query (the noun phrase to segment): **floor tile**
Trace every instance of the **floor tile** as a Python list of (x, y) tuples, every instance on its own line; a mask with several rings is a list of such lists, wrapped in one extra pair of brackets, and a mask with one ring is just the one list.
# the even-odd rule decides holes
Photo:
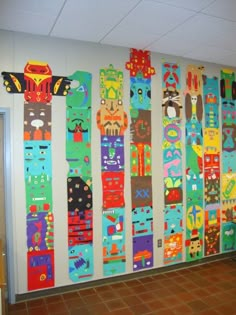
[(78, 290), (17, 303), (14, 305), (9, 305), (8, 315), (118, 315), (215, 315), (236, 315), (235, 305), (236, 287), (236, 261), (229, 258), (217, 261), (209, 262), (197, 266), (175, 270), (168, 272), (155, 273), (135, 279), (111, 283)]
[(64, 302), (68, 310), (72, 310), (77, 309), (81, 307), (85, 306), (85, 303), (83, 299), (78, 296), (77, 298), (66, 300)]
[(121, 299), (116, 299), (108, 301), (105, 303), (109, 310), (110, 311), (118, 310), (119, 309), (126, 308), (127, 306), (127, 304)]
[(143, 304), (139, 304), (130, 306), (131, 311), (136, 315), (150, 314), (150, 309), (144, 302)]
[(67, 308), (65, 304), (63, 303), (65, 302), (59, 302), (57, 303), (51, 303), (47, 305), (48, 310), (50, 314), (58, 314), (62, 312), (66, 312), (67, 310)]
[(208, 306), (208, 305), (199, 299), (197, 300), (195, 300), (187, 303), (187, 305), (191, 307), (194, 312), (198, 312), (203, 310), (209, 307)]
[(32, 308), (28, 309), (28, 314), (31, 315), (45, 315), (49, 314), (49, 311), (47, 307), (45, 306), (47, 305), (42, 305), (44, 306), (39, 306)]

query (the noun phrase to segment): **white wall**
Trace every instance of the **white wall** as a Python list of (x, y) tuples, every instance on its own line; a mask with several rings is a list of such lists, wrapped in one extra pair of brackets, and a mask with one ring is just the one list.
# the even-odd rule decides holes
[[(100, 168), (100, 133), (96, 126), (96, 113), (100, 106), (99, 87), (99, 69), (113, 64), (115, 68), (123, 69), (124, 75), (124, 104), (125, 110), (129, 115), (129, 73), (125, 68), (125, 64), (129, 59), (129, 48), (124, 48), (100, 45), (82, 42), (35, 36), (24, 34), (0, 31), (0, 71), (23, 72), (25, 64), (29, 60), (46, 61), (50, 66), (54, 75), (70, 75), (77, 70), (92, 72), (92, 117), (93, 121), (92, 138), (93, 194), (94, 228), (94, 267), (94, 280), (103, 278), (102, 267), (102, 216), (101, 181), (100, 172), (96, 171)], [(6, 107), (11, 109), (11, 124), (12, 162), (12, 206), (13, 222), (12, 231), (14, 243), (14, 261), (15, 271), (16, 294), (21, 294), (27, 292), (27, 267), (25, 192), (24, 188), (23, 131), (23, 94), (13, 95), (6, 93), (5, 89), (0, 87), (0, 107)], [(55, 222), (54, 232), (55, 236), (55, 283), (56, 287), (72, 284), (68, 277), (67, 238), (67, 202), (66, 198), (67, 192), (66, 180), (67, 176), (67, 165), (65, 157), (65, 97), (54, 97), (52, 101), (52, 134), (53, 176), (53, 207)], [(155, 267), (162, 266), (163, 256), (163, 248), (157, 248), (157, 238), (163, 238), (163, 176), (161, 143), (162, 139), (161, 84), (161, 65), (163, 58), (167, 61), (180, 63), (182, 75), (182, 88), (185, 88), (185, 69), (187, 64), (192, 63), (205, 65), (205, 73), (209, 76), (220, 76), (220, 70), (223, 66), (183, 59), (179, 57), (170, 57), (152, 53), (151, 57), (152, 63), (156, 70), (156, 75), (152, 77), (152, 151), (154, 226), (154, 261)], [(132, 273), (131, 201), (129, 171), (129, 129), (125, 134), (125, 160), (126, 180), (125, 184), (126, 216), (126, 233), (127, 273)], [(0, 84), (2, 87), (2, 77)]]

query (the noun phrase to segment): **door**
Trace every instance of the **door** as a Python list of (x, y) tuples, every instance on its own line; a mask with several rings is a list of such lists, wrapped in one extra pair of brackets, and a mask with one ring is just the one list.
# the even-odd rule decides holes
[(3, 250), (5, 253), (6, 243), (6, 226), (5, 221), (6, 223), (5, 212), (5, 202), (4, 183), (4, 117), (1, 113), (0, 116), (0, 238), (2, 241), (3, 246)]
[(6, 227), (5, 204), (5, 196), (4, 177), (5, 173), (4, 168), (4, 118), (3, 114), (0, 113), (0, 250), (0, 256), (1, 254), (0, 261), (1, 266), (0, 264), (1, 282), (0, 284), (1, 288), (1, 296), (0, 294), (1, 302), (1, 307), (0, 314), (6, 315), (7, 297), (7, 286), (5, 285), (6, 281), (6, 259), (5, 255), (6, 251)]

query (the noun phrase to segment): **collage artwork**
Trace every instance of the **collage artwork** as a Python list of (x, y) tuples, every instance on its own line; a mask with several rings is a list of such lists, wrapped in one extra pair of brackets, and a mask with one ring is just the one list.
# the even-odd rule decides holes
[[(163, 264), (168, 265), (198, 260), (207, 256), (236, 250), (236, 132), (236, 88), (235, 73), (228, 69), (221, 69), (219, 78), (206, 76), (204, 67), (190, 64), (185, 69), (181, 69), (178, 63), (170, 63), (162, 60), (160, 72), (162, 100), (154, 105), (160, 108), (162, 123), (160, 130), (162, 140), (160, 150), (163, 160), (162, 181), (164, 205), (160, 222), (164, 222), (163, 249)], [(37, 61), (28, 61), (22, 72), (1, 72), (6, 92), (14, 94), (23, 94), (24, 113), (23, 130), (24, 173), (28, 291), (55, 287), (54, 230), (54, 216), (57, 212), (53, 205), (52, 164), (52, 105), (54, 96), (64, 97), (66, 118), (65, 125), (65, 157), (68, 164), (67, 183), (67, 221), (68, 251), (68, 276), (73, 283), (90, 280), (94, 277), (93, 200), (92, 153), (92, 106), (92, 73), (77, 71), (67, 76), (54, 75), (48, 63)], [(154, 267), (154, 252), (155, 248), (154, 231), (159, 227), (153, 223), (153, 193), (152, 144), (152, 121), (156, 121), (152, 113), (152, 79), (156, 74), (149, 51), (132, 48), (124, 66), (129, 75), (130, 98), (128, 106), (129, 112), (125, 112), (124, 95), (124, 72), (111, 64), (99, 70), (99, 84), (100, 106), (96, 113), (97, 132), (100, 136), (99, 142), (101, 157), (98, 170), (101, 178), (102, 203), (101, 208), (102, 253), (103, 277), (125, 274), (127, 261), (126, 242), (126, 230), (132, 231), (132, 271), (139, 271)], [(125, 187), (130, 186), (131, 208), (125, 203)], [(130, 182), (125, 183), (128, 163), (130, 171)], [(125, 161), (125, 147), (129, 150), (130, 161)], [(127, 227), (126, 218), (129, 214), (133, 227)], [(185, 79), (181, 81), (181, 74), (183, 70)]]

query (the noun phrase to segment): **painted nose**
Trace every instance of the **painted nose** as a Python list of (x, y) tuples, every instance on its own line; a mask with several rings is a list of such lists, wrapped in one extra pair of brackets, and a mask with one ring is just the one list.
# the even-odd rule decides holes
[(32, 120), (31, 125), (34, 127), (39, 128), (43, 126), (44, 124), (44, 122), (43, 121), (39, 119), (34, 119), (36, 120)]

